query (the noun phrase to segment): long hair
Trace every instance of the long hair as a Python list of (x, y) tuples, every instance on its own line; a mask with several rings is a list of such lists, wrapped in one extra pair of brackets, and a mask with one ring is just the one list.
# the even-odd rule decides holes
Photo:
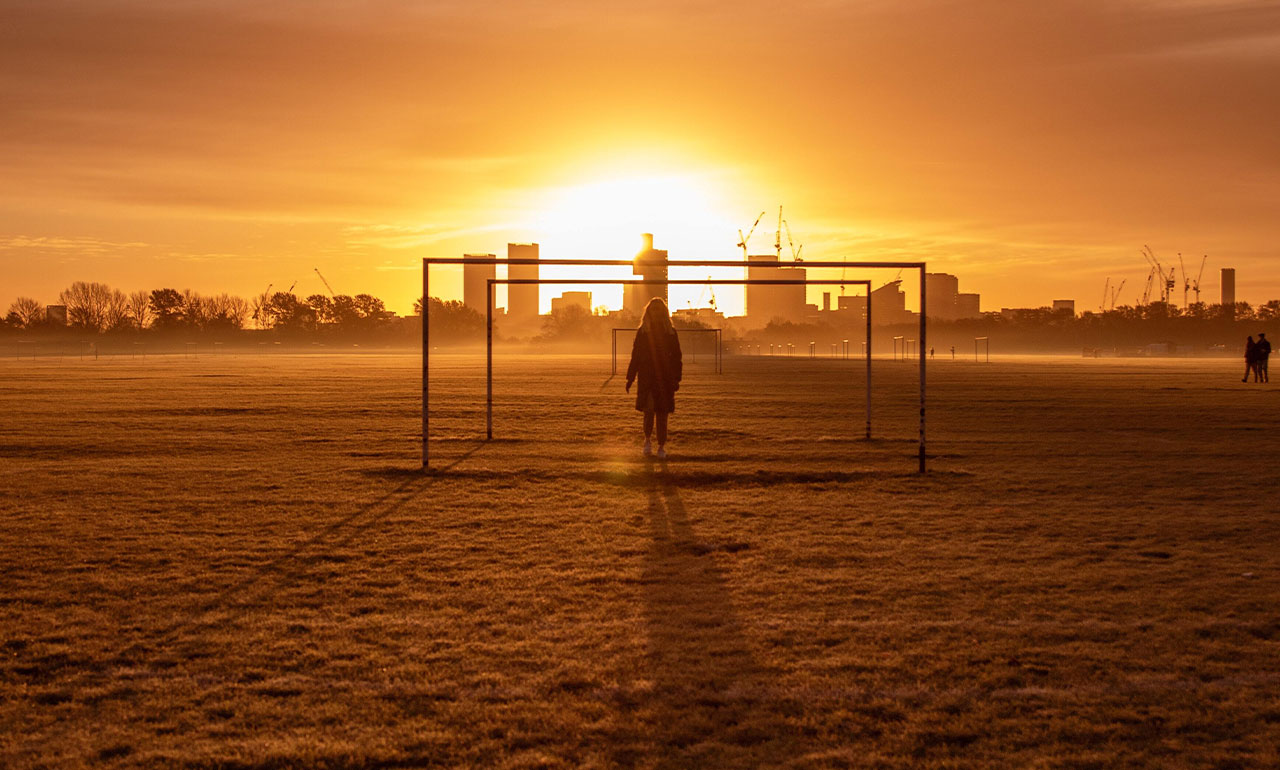
[(668, 307), (665, 301), (659, 297), (654, 297), (647, 304), (643, 312), (640, 328), (641, 332), (655, 333), (659, 332), (675, 336), (676, 333), (671, 320)]

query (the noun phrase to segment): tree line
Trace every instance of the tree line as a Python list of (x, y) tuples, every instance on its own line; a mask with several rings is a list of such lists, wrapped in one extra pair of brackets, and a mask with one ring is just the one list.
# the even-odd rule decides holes
[[(77, 281), (59, 293), (56, 304), (66, 308), (65, 327), (90, 334), (155, 331), (213, 332), (252, 329), (302, 333), (326, 330), (357, 333), (374, 331), (392, 326), (396, 316), (386, 309), (382, 300), (369, 294), (327, 296), (318, 294), (301, 298), (290, 292), (265, 293), (249, 300), (230, 294), (205, 295), (188, 289), (163, 288), (126, 293), (102, 283)], [(45, 304), (31, 297), (18, 297), (0, 320), (0, 329), (29, 331), (56, 331), (64, 326), (60, 319), (49, 318)]]

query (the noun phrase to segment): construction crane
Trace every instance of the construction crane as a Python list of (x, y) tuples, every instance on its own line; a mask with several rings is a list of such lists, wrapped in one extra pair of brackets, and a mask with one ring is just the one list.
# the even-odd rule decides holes
[(1154, 271), (1154, 275), (1160, 279), (1160, 293), (1162, 302), (1168, 304), (1175, 285), (1174, 270), (1165, 270), (1148, 245), (1144, 245), (1142, 253)]
[(1207, 254), (1202, 257), (1202, 262), (1197, 275), (1191, 285), (1196, 297), (1196, 305), (1200, 304), (1200, 285), (1201, 279), (1207, 258)]
[[(697, 299), (698, 304), (702, 302), (703, 298), (710, 294), (709, 305), (714, 312), (718, 309), (713, 284), (707, 283), (703, 288)], [(693, 300), (686, 303), (690, 309), (694, 308)], [(709, 275), (707, 277), (708, 282), (714, 281), (713, 276)]]
[(336, 294), (328, 282), (320, 272), (317, 268), (313, 268), (315, 272), (331, 295), (331, 298), (336, 298)]
[(778, 225), (775, 238), (775, 254), (780, 262), (781, 250), (781, 240), (783, 223), (782, 214), (782, 205), (779, 206), (778, 221)]
[(1108, 309), (1114, 310), (1119, 293), (1123, 288), (1127, 279), (1122, 279), (1118, 287), (1113, 290), (1110, 302), (1110, 308)]
[(260, 311), (264, 303), (270, 299), (270, 292), (273, 285), (270, 281), (262, 296), (262, 302), (259, 303), (259, 307), (255, 308), (252, 314), (253, 321), (258, 321), (260, 316)]
[(1188, 306), (1188, 296), (1190, 288), (1190, 284), (1181, 253), (1178, 253), (1179, 261), (1179, 268), (1181, 272), (1183, 280), (1184, 308), (1185, 310)]
[(745, 236), (740, 229), (738, 230), (739, 240), (737, 246), (743, 250), (744, 262), (748, 257), (748, 243), (751, 236), (766, 212), (762, 210), (756, 219)]
[(288, 294), (292, 294), (294, 288), (295, 288), (298, 281), (296, 278), (292, 284), (291, 284), (289, 288), (285, 293)]
[(803, 249), (803, 244), (797, 249), (793, 241), (791, 233), (789, 229), (789, 223), (784, 219), (782, 223), (787, 235), (788, 244), (790, 248), (794, 262), (799, 262), (803, 261), (800, 255)]
[(1150, 270), (1147, 278), (1140, 305), (1145, 306), (1149, 304), (1151, 292), (1153, 287), (1156, 273), (1156, 269), (1153, 265)]
[(1106, 312), (1109, 299), (1110, 283), (1110, 278), (1107, 276), (1104, 286), (1103, 298), (1099, 308), (1101, 312)]

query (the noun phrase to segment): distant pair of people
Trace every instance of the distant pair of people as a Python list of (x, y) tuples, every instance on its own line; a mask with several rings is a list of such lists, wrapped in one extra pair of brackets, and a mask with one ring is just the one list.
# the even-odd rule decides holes
[(1268, 382), (1268, 361), (1271, 350), (1271, 346), (1264, 333), (1259, 333), (1257, 342), (1251, 336), (1247, 338), (1245, 353), (1246, 370), (1242, 382), (1247, 382), (1251, 373), (1255, 382)]

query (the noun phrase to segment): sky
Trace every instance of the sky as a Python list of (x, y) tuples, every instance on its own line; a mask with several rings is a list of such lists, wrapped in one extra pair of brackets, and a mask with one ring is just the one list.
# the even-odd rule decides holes
[[(1180, 252), (1193, 275), (1205, 254), (1204, 299), (1217, 301), (1219, 267), (1236, 267), (1238, 298), (1255, 303), (1280, 296), (1280, 3), (1154, 0), (677, 2), (317, 0), (0, 0), (0, 306), (23, 294), (49, 302), (72, 280), (96, 280), (127, 290), (165, 286), (248, 296), (295, 283), (299, 294), (324, 293), (317, 267), (339, 293), (371, 292), (406, 313), (420, 292), (420, 257), (504, 252), (507, 242), (540, 242), (543, 256), (630, 258), (646, 230), (675, 258), (739, 258), (738, 232), (767, 210), (750, 243), (752, 254), (773, 251), (778, 205), (806, 259), (927, 260), (931, 270), (958, 274), (962, 291), (981, 292), (985, 311), (1075, 297), (1079, 310), (1098, 307), (1106, 278), (1127, 281), (1119, 303), (1134, 303), (1147, 276), (1143, 245), (1172, 265)], [(446, 297), (461, 293), (456, 269), (432, 277)]]

